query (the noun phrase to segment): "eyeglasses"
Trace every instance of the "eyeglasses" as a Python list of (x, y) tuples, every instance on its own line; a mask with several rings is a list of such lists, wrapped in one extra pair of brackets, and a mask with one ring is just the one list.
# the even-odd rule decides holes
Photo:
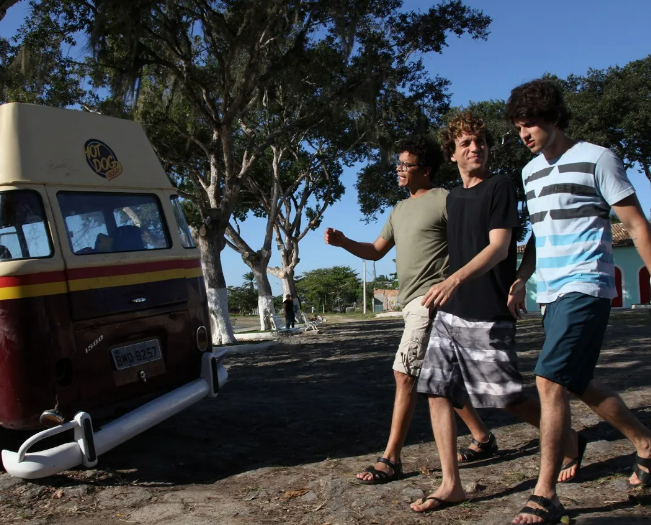
[(399, 171), (406, 171), (410, 168), (418, 166), (422, 166), (422, 164), (418, 163), (408, 163), (400, 161), (396, 161), (396, 170)]

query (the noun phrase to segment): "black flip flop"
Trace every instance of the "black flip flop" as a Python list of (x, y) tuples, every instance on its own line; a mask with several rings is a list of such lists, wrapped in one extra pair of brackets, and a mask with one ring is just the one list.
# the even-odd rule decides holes
[(411, 510), (419, 514), (423, 514), (429, 512), (437, 511), (456, 506), (469, 500), (466, 499), (455, 502), (450, 502), (434, 496), (430, 496), (423, 498), (422, 497), (420, 505), (423, 505), (426, 501), (431, 500), (435, 501), (439, 503), (436, 507), (423, 510), (424, 511), (417, 511), (412, 508)]
[(581, 434), (577, 433), (578, 441), (578, 457), (569, 461), (561, 467), (561, 471), (568, 469), (577, 464), (577, 468), (575, 472), (575, 475), (568, 479), (562, 482), (566, 483), (575, 479), (579, 472), (587, 445), (587, 441)]
[(372, 474), (373, 478), (370, 480), (365, 480), (357, 478), (358, 483), (370, 485), (383, 484), (403, 478), (402, 463), (400, 462), (393, 462), (388, 459), (380, 456), (377, 460), (378, 463), (383, 463), (390, 467), (393, 472), (392, 474), (376, 469), (372, 465), (368, 467), (363, 471)]

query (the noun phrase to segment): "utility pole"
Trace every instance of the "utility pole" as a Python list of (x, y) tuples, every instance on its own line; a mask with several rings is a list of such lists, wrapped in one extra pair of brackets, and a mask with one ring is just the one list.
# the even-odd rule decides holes
[(366, 314), (367, 309), (366, 288), (366, 260), (363, 260), (363, 313)]

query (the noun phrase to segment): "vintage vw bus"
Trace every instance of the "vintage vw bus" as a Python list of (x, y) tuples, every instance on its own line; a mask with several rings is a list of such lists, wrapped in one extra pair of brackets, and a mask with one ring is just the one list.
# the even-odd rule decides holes
[[(6, 436), (12, 429), (44, 429), (23, 443), (17, 452), (2, 450), (2, 461), (8, 473), (25, 478), (40, 478), (78, 465), (93, 466), (101, 454), (203, 398), (216, 396), (228, 376), (222, 362), (224, 352), (211, 352), (210, 323), (198, 249), (194, 245), (178, 199), (139, 123), (84, 112), (21, 104), (0, 105), (0, 432)], [(94, 429), (91, 418), (113, 418), (117, 410), (133, 410)], [(47, 439), (63, 432), (69, 439)]]

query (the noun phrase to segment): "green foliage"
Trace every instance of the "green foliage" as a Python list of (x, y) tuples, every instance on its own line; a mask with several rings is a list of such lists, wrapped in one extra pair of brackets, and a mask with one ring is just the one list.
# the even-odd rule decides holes
[(254, 309), (258, 307), (258, 294), (255, 285), (255, 278), (252, 272), (247, 272), (242, 277), (244, 282), (242, 286), (236, 287), (230, 286), (227, 288), (228, 294), (228, 303), (229, 313), (250, 314)]
[(591, 69), (585, 76), (570, 75), (565, 81), (551, 76), (564, 90), (567, 103), (572, 113), (572, 118), (568, 132), (570, 136), (592, 142), (612, 149), (624, 162), (627, 168), (635, 166), (651, 180), (651, 97), (651, 55), (643, 59), (631, 62), (623, 67), (613, 67), (602, 70)]
[(347, 266), (333, 266), (335, 267), (318, 269), (306, 272), (296, 279), (296, 287), (299, 295), (306, 303), (320, 311), (325, 303), (325, 311), (331, 311), (341, 306), (347, 306), (361, 299), (361, 290), (362, 284), (356, 272)]

